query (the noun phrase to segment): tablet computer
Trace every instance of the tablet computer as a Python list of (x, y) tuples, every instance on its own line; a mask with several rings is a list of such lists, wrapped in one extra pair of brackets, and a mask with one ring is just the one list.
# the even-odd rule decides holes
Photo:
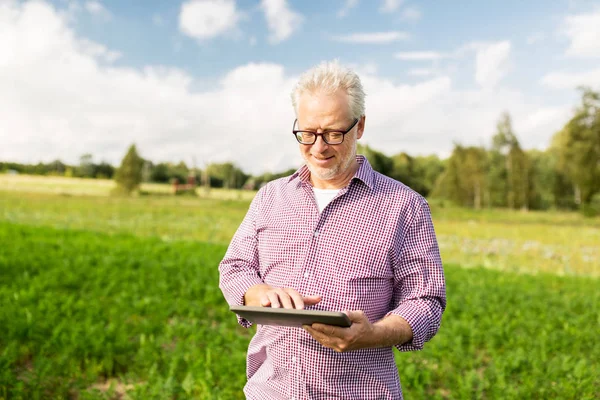
[(304, 310), (266, 307), (244, 306), (231, 306), (229, 310), (254, 323), (264, 325), (273, 325), (297, 327), (304, 325), (310, 325), (314, 323), (319, 323), (344, 327), (350, 327), (351, 323), (350, 319), (345, 313), (328, 311), (314, 310)]

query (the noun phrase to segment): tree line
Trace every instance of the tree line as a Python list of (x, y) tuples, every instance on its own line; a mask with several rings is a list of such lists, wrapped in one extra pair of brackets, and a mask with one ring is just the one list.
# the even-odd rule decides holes
[[(433, 155), (415, 157), (403, 152), (390, 157), (368, 146), (359, 145), (358, 153), (366, 155), (374, 169), (406, 184), (424, 196), (448, 200), (460, 206), (476, 208), (499, 207), (515, 209), (580, 209), (587, 213), (594, 213), (600, 209), (600, 94), (587, 88), (582, 88), (581, 102), (574, 111), (574, 115), (553, 138), (550, 147), (543, 151), (522, 149), (508, 113), (502, 113), (490, 144), (486, 146), (466, 146), (455, 142), (452, 154), (445, 160)], [(191, 176), (200, 184), (209, 187), (256, 189), (271, 180), (292, 174), (295, 170), (255, 175), (248, 174), (232, 162), (208, 164), (204, 169), (189, 166), (184, 162), (174, 163), (166, 162), (154, 163), (139, 156), (136, 147), (132, 144), (118, 169), (105, 162), (95, 163), (91, 154), (82, 155), (78, 165), (67, 165), (58, 160), (47, 164), (41, 163), (33, 165), (0, 162), (0, 170), (13, 170), (21, 173), (78, 177), (115, 179), (126, 192), (136, 189), (140, 182), (172, 183), (176, 181), (184, 184)]]

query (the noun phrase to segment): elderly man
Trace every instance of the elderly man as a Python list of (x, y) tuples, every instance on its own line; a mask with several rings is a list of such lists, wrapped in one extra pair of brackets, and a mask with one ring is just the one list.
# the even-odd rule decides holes
[[(393, 346), (402, 351), (418, 350), (437, 333), (446, 303), (443, 269), (428, 205), (422, 197), (403, 184), (374, 171), (364, 157), (356, 155), (357, 142), (363, 135), (365, 127), (364, 93), (359, 76), (335, 62), (321, 64), (302, 75), (291, 96), (296, 115), (293, 131), (305, 163), (295, 174), (269, 183), (257, 193), (220, 266), (220, 286), (229, 305), (241, 305), (339, 311), (346, 312), (353, 324), (347, 328), (316, 324), (299, 328), (260, 325), (249, 346), (247, 358), (247, 382), (244, 391), (248, 399), (400, 399), (402, 395), (398, 371), (394, 361)], [(241, 326), (250, 327), (250, 322), (238, 316)]]

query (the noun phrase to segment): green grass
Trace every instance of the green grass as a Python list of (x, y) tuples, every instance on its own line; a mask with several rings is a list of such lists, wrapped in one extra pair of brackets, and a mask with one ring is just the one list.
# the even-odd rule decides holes
[[(111, 181), (0, 175), (0, 399), (114, 399), (126, 397), (133, 399), (243, 399), (241, 389), (245, 382), (245, 354), (252, 332), (238, 327), (219, 291), (217, 265), (245, 213), (253, 193), (217, 190), (194, 197), (164, 195), (170, 188), (165, 185), (146, 185), (143, 190), (162, 195), (127, 198), (110, 197)], [(597, 288), (600, 269), (600, 218), (584, 218), (577, 213), (551, 212), (519, 212), (503, 210), (464, 210), (432, 202), (432, 212), (444, 261), (448, 288), (448, 305), (439, 334), (420, 352), (396, 354), (406, 399), (454, 398), (461, 399), (600, 398), (600, 348), (596, 339), (600, 318), (600, 292)]]
[[(245, 381), (245, 352), (252, 332), (238, 327), (217, 286), (217, 265), (225, 251), (224, 245), (179, 240), (167, 242), (159, 238), (24, 225), (4, 221), (0, 225), (0, 251), (0, 398), (15, 399), (80, 398), (84, 399), (117, 398), (125, 391), (131, 399), (219, 399), (243, 398), (241, 391)], [(449, 398), (564, 398), (593, 399), (600, 393), (600, 347), (597, 343), (600, 301), (597, 279), (539, 274), (535, 276), (501, 272), (478, 268), (468, 269), (446, 265), (449, 304), (439, 334), (420, 352), (396, 354), (406, 399)]]
[[(13, 175), (0, 173), (0, 187), (3, 191), (22, 192), (68, 196), (93, 196), (108, 197), (116, 186), (114, 180), (104, 179), (97, 179), (77, 178), (58, 176), (27, 175), (21, 174)], [(197, 188), (196, 193), (199, 197), (222, 200), (251, 200), (256, 191), (249, 191), (233, 190), (221, 188), (213, 188), (206, 190), (203, 188)], [(149, 183), (142, 183), (140, 189), (142, 193), (162, 195), (172, 194), (173, 190), (171, 184)]]
[(245, 350), (250, 333), (236, 326), (235, 318), (227, 309), (217, 285), (218, 276), (216, 265), (224, 253), (224, 247), (188, 241), (167, 243), (152, 238), (140, 239), (130, 235), (101, 235), (79, 231), (32, 227), (0, 223), (0, 242), (11, 244), (0, 249), (0, 375), (0, 398), (44, 399), (49, 398), (65, 398), (76, 393), (86, 398), (99, 398), (99, 392), (94, 387), (110, 378), (116, 378), (115, 382), (137, 385), (129, 394), (139, 399), (183, 397), (218, 398), (237, 398), (244, 383)]
[(209, 198), (197, 198), (184, 196), (148, 196), (127, 198), (113, 197), (78, 196), (64, 196), (45, 193), (0, 192), (0, 219), (17, 223), (40, 226), (47, 226), (66, 229), (82, 229), (91, 231), (111, 233), (132, 233), (136, 235), (158, 237), (164, 240), (180, 239), (204, 241), (224, 244), (228, 243), (248, 209), (249, 201), (224, 200)]
[[(524, 212), (505, 210), (469, 210), (439, 206), (434, 204), (432, 209), (434, 222), (444, 262), (459, 264), (465, 267), (484, 266), (488, 268), (530, 274), (548, 272), (560, 275), (579, 275), (600, 277), (600, 218), (584, 218), (577, 213), (555, 212)], [(253, 193), (241, 192), (238, 197), (231, 192), (215, 192), (206, 197), (164, 196), (146, 196), (130, 198), (119, 198), (104, 196), (78, 196), (45, 192), (27, 192), (28, 185), (17, 186), (9, 191), (0, 191), (0, 219), (17, 223), (113, 233), (134, 233), (141, 236), (157, 236), (166, 240), (185, 239), (227, 244), (247, 211), (250, 200), (242, 197)]]

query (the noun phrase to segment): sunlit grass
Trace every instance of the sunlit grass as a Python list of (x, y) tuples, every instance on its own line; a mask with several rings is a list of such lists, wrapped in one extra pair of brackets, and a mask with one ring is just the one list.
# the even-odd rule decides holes
[[(169, 195), (170, 185), (149, 184), (144, 189), (156, 195), (125, 198), (109, 196), (114, 183), (107, 180), (91, 180), (55, 177), (11, 176), (0, 174), (0, 218), (18, 223), (114, 233), (134, 233), (141, 236), (157, 236), (165, 240), (185, 239), (227, 244), (244, 216), (254, 192), (219, 189), (212, 189), (207, 193), (200, 188), (196, 197)], [(432, 201), (433, 218), (444, 262), (459, 264), (464, 267), (484, 266), (488, 268), (525, 273), (549, 272), (560, 275), (577, 275), (600, 276), (600, 218), (586, 218), (575, 212), (526, 212), (494, 209), (478, 211), (444, 206)]]
[[(238, 327), (218, 288), (218, 264), (229, 241), (246, 212), (253, 192), (211, 190), (196, 197), (168, 195), (169, 185), (143, 188), (156, 195), (133, 197), (110, 197), (111, 181), (0, 175), (0, 398), (57, 398), (112, 399), (126, 395), (132, 399), (167, 398), (243, 398), (245, 354), (251, 332)], [(424, 399), (465, 398), (593, 398), (598, 392), (597, 373), (600, 348), (596, 345), (599, 299), (596, 278), (557, 275), (599, 276), (600, 219), (587, 219), (576, 213), (493, 210), (476, 211), (431, 204), (444, 263), (448, 292), (448, 305), (439, 334), (420, 352), (395, 354), (406, 398)]]
[[(0, 190), (22, 192), (52, 194), (68, 196), (99, 196), (104, 197), (111, 196), (111, 192), (116, 186), (114, 180), (102, 179), (95, 179), (73, 178), (57, 176), (43, 176), (18, 174), (14, 175), (4, 174), (0, 173)], [(219, 188), (212, 188), (208, 189), (198, 187), (196, 191), (197, 197), (226, 200), (251, 200), (256, 192)], [(140, 189), (141, 193), (156, 194), (173, 194), (173, 188), (171, 184), (149, 183), (142, 183)]]

